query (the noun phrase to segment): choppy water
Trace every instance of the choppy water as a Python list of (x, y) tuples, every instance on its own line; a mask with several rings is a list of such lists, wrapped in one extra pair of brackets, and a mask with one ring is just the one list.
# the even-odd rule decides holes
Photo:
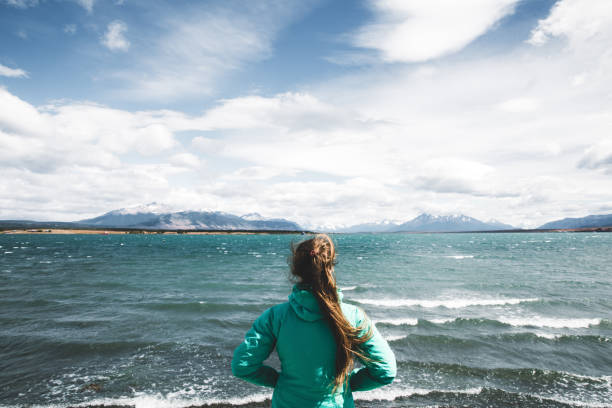
[[(270, 396), (270, 392), (233, 378), (229, 369), (232, 352), (254, 319), (266, 308), (285, 300), (291, 289), (286, 264), (290, 241), (301, 236), (269, 235), (214, 236), (177, 235), (0, 235), (0, 406), (66, 406), (80, 404), (129, 404), (141, 407), (176, 407), (219, 402), (256, 405)], [(463, 406), (520, 406), (525, 407), (612, 406), (612, 233), (528, 233), (522, 234), (396, 234), (335, 236), (339, 259), (336, 271), (346, 299), (363, 307), (388, 339), (398, 359), (398, 378), (393, 385), (369, 392), (355, 393), (359, 407)]]

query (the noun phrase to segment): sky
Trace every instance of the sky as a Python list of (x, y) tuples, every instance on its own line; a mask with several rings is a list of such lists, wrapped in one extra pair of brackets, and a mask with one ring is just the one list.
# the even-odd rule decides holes
[(266, 217), (283, 217), (310, 228), (327, 228), (387, 220), (404, 222), (424, 212), (437, 215), (464, 214), (486, 221), (494, 219), (519, 227), (534, 227), (558, 218), (612, 213), (612, 2), (606, 0), (223, 0), (0, 0), (0, 219), (73, 221), (96, 216), (111, 210), (153, 202), (163, 203), (173, 209), (221, 211), (239, 215), (256, 212)]

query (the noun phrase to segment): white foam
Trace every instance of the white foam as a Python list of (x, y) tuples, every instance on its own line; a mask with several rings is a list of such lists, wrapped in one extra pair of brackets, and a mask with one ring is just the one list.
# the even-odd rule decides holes
[[(265, 393), (255, 394), (244, 397), (235, 397), (224, 399), (207, 398), (199, 397), (194, 398), (190, 393), (179, 392), (177, 393), (171, 393), (164, 397), (161, 393), (154, 394), (138, 393), (133, 397), (103, 398), (94, 399), (79, 403), (67, 403), (40, 405), (27, 405), (31, 408), (56, 408), (77, 407), (86, 407), (94, 405), (122, 405), (133, 406), (136, 408), (180, 408), (210, 404), (218, 404), (241, 405), (251, 403), (262, 402), (272, 397), (272, 393)], [(12, 408), (12, 406), (4, 406), (0, 405), (0, 408)]]
[(375, 324), (381, 323), (393, 325), (417, 325), (418, 323), (418, 319), (414, 318), (400, 318), (396, 319), (384, 319), (375, 321)]
[(441, 318), (437, 319), (428, 319), (429, 322), (436, 324), (443, 324), (456, 321), (458, 319), (456, 318)]
[(533, 333), (538, 337), (553, 340), (557, 339), (563, 336), (564, 335), (559, 334), (543, 333)]
[(389, 342), (400, 340), (408, 337), (408, 335), (388, 335), (390, 336), (385, 336), (385, 340)]
[(500, 317), (495, 320), (501, 321), (500, 322), (514, 326), (530, 326), (556, 328), (587, 328), (601, 323), (602, 319), (596, 318), (555, 318), (536, 316), (529, 316), (527, 317)]
[(358, 287), (356, 286), (350, 286), (346, 287), (342, 287), (341, 290), (344, 291), (351, 291), (356, 289)]
[(404, 389), (384, 388), (362, 392), (354, 392), (354, 396), (355, 400), (359, 400), (372, 401), (379, 400), (392, 401), (400, 397), (409, 397), (413, 395), (426, 395), (432, 392), (454, 393), (467, 394), (479, 394), (483, 389), (479, 387), (474, 388), (455, 390), (448, 390), (416, 389)]
[(610, 408), (610, 404), (601, 402), (589, 402), (573, 400), (565, 398), (558, 396), (553, 397), (543, 397), (543, 398), (564, 404), (572, 405), (577, 406), (588, 408)]
[(442, 307), (454, 309), (459, 308), (463, 308), (473, 306), (485, 306), (508, 305), (514, 305), (525, 302), (534, 302), (540, 300), (536, 298), (519, 298), (497, 299), (473, 299), (459, 298), (457, 299), (436, 300), (422, 299), (356, 299), (354, 300), (360, 303), (388, 307), (401, 307), (418, 306), (426, 308), (433, 308)]
[(474, 255), (452, 255), (450, 256), (444, 256), (445, 258), (460, 259), (465, 259), (474, 258)]

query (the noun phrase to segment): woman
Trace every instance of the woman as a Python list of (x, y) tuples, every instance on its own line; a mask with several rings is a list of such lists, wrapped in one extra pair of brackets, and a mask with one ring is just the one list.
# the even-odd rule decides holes
[[(393, 352), (363, 311), (355, 306), (342, 302), (342, 293), (337, 289), (334, 274), (335, 250), (331, 239), (326, 235), (319, 235), (300, 243), (292, 250), (291, 271), (298, 281), (289, 297), (289, 301), (275, 306), (267, 310), (256, 320), (243, 341), (235, 350), (232, 362), (232, 371), (235, 376), (255, 384), (274, 388), (272, 408), (347, 407), (354, 407), (352, 391), (370, 390), (392, 382), (396, 373), (396, 364)], [(276, 346), (281, 363), (281, 373), (262, 363)], [(362, 363), (364, 367), (354, 369), (354, 358)]]

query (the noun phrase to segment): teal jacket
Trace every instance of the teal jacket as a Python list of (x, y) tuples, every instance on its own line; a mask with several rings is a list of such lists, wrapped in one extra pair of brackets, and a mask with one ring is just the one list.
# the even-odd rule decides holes
[[(363, 350), (370, 360), (361, 362), (364, 366), (354, 369), (350, 376), (348, 387), (340, 387), (332, 395), (333, 383), (335, 376), (335, 341), (331, 330), (321, 314), (318, 303), (312, 293), (305, 287), (298, 284), (293, 289), (288, 301), (268, 309), (255, 321), (242, 342), (235, 350), (232, 362), (232, 371), (235, 376), (255, 384), (274, 388), (272, 408), (340, 407), (347, 408), (354, 407), (352, 391), (362, 391), (376, 388), (391, 383), (396, 375), (396, 366), (395, 355), (369, 318), (365, 323), (373, 328), (373, 337), (363, 345)], [(342, 295), (339, 291), (342, 311), (350, 323), (356, 327), (360, 326), (366, 317), (363, 311), (354, 305), (342, 303)], [(272, 367), (262, 364), (272, 352), (275, 346), (281, 362), (280, 373)]]

